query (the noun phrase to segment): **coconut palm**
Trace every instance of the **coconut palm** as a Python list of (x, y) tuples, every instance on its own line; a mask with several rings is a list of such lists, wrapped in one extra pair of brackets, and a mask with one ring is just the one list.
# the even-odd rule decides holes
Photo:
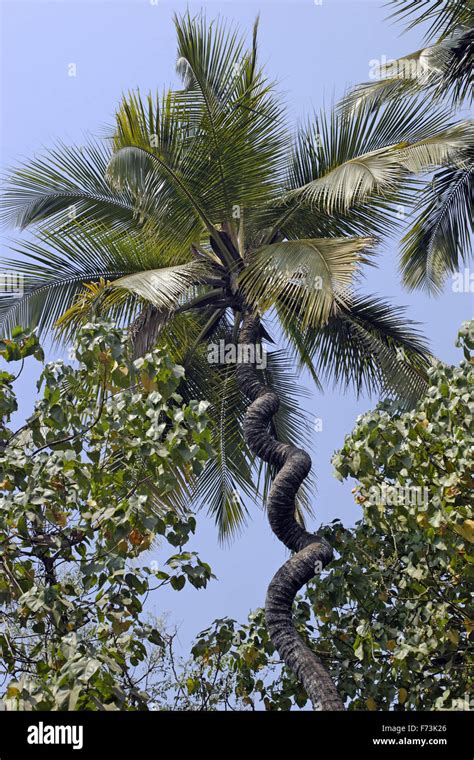
[[(391, 0), (396, 7), (394, 15), (408, 21), (411, 28), (422, 22), (429, 24), (425, 37), (426, 45), (418, 51), (379, 65), (375, 81), (357, 86), (344, 100), (344, 107), (354, 108), (371, 103), (375, 108), (388, 101), (402, 97), (417, 97), (450, 103), (454, 108), (472, 103), (472, 70), (474, 54), (474, 2), (462, 0)], [(472, 253), (474, 177), (474, 155), (471, 148), (461, 162), (436, 172), (425, 184), (414, 212), (415, 218), (402, 240), (401, 257), (401, 268), (405, 285), (411, 289), (422, 287), (430, 293), (440, 292), (448, 274), (457, 271), (461, 264), (468, 261)]]
[[(330, 547), (301, 526), (301, 508), (305, 505), (304, 482), (310, 468), (309, 456), (297, 445), (305, 441), (305, 420), (300, 409), (292, 367), (307, 369), (318, 387), (330, 379), (346, 387), (393, 396), (410, 405), (423, 390), (429, 355), (415, 328), (400, 312), (378, 297), (362, 295), (356, 288), (363, 266), (373, 264), (376, 240), (397, 223), (397, 208), (412, 199), (418, 173), (459, 162), (470, 134), (469, 124), (452, 122), (443, 110), (415, 107), (407, 101), (394, 101), (379, 109), (361, 107), (355, 112), (321, 113), (292, 133), (275, 88), (257, 63), (257, 23), (248, 50), (242, 35), (222, 22), (207, 24), (204, 16), (176, 18), (181, 89), (156, 97), (130, 93), (122, 99), (112, 137), (77, 148), (60, 144), (49, 153), (15, 169), (2, 200), (5, 217), (33, 231), (28, 239), (14, 246), (16, 256), (4, 264), (24, 276), (24, 296), (1, 303), (4, 330), (21, 321), (69, 340), (81, 323), (102, 312), (129, 324), (137, 355), (160, 343), (187, 369), (181, 395), (210, 399), (215, 410), (213, 432), (216, 455), (197, 480), (192, 498), (206, 504), (215, 517), (222, 535), (230, 535), (245, 519), (245, 506), (238, 492), (256, 498), (256, 479), (267, 503), (271, 527), (295, 555), (272, 583), (267, 602), (269, 630), (284, 659), (299, 674), (313, 702), (337, 710), (343, 705), (314, 655), (291, 632), (291, 601), (318, 561), (323, 568), (330, 559)], [(238, 373), (233, 363), (212, 362), (208, 346), (237, 349)], [(254, 360), (263, 342), (282, 342), (284, 349), (269, 352), (267, 366), (257, 373)]]

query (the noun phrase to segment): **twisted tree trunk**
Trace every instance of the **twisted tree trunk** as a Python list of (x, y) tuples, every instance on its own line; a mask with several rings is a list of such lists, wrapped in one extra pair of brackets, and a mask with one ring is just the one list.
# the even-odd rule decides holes
[[(278, 471), (271, 488), (267, 502), (268, 518), (273, 532), (294, 554), (276, 573), (268, 588), (265, 609), (267, 628), (271, 639), (282, 659), (301, 681), (315, 709), (332, 710), (344, 710), (343, 704), (329, 675), (320, 660), (298, 635), (292, 623), (292, 605), (299, 590), (332, 560), (332, 549), (324, 538), (308, 532), (295, 519), (295, 497), (301, 484), (311, 470), (311, 459), (305, 451), (294, 446), (277, 441), (269, 432), (271, 420), (278, 410), (280, 402), (278, 395), (260, 381), (253, 363), (242, 361), (238, 358), (237, 377), (241, 390), (251, 401), (244, 420), (244, 436), (252, 452), (266, 462), (275, 466)], [(259, 320), (247, 312), (244, 316), (239, 336), (239, 345), (255, 346), (259, 338)], [(238, 356), (247, 357), (248, 351), (240, 351)]]

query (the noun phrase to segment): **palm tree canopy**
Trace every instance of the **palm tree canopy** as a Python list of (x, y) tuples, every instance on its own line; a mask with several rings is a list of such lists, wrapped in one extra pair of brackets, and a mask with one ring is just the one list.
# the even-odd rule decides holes
[[(257, 20), (249, 47), (240, 32), (221, 21), (208, 23), (203, 15), (175, 17), (178, 44), (177, 65), (183, 88), (156, 96), (132, 92), (122, 98), (111, 140), (90, 142), (80, 148), (61, 145), (14, 170), (3, 196), (3, 218), (33, 232), (29, 240), (13, 244), (14, 257), (3, 264), (24, 276), (24, 296), (0, 303), (0, 315), (5, 331), (20, 321), (71, 339), (78, 325), (101, 311), (129, 324), (138, 351), (145, 352), (152, 344), (165, 344), (175, 360), (185, 365), (184, 398), (209, 398), (214, 406), (214, 439), (216, 456), (197, 483), (196, 497), (207, 504), (224, 534), (231, 534), (246, 517), (241, 495), (254, 496), (255, 465), (242, 435), (241, 423), (246, 406), (231, 365), (208, 362), (208, 342), (236, 343), (242, 311), (250, 309), (260, 314), (262, 342), (285, 336), (285, 350), (269, 353), (265, 382), (275, 388), (284, 401), (273, 423), (279, 435), (290, 443), (305, 440), (305, 423), (288, 369), (291, 361), (308, 370), (319, 387), (327, 379), (358, 390), (390, 394), (412, 404), (423, 388), (429, 354), (415, 327), (385, 301), (360, 295), (356, 286), (362, 266), (372, 264), (377, 237), (396, 224), (396, 207), (413, 199), (419, 175), (441, 167), (443, 172), (462, 172), (473, 128), (466, 122), (454, 123), (445, 109), (420, 108), (405, 100), (318, 115), (294, 131), (290, 127), (275, 87), (258, 63)], [(273, 473), (263, 467), (261, 485), (266, 493)], [(416, 280), (421, 263), (407, 255)], [(433, 254), (434, 270), (444, 254)], [(407, 252), (417, 242), (406, 240)]]

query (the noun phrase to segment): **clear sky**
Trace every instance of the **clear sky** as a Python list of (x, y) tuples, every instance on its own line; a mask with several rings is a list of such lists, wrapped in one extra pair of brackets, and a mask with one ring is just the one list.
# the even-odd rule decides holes
[[(250, 31), (258, 11), (261, 15), (260, 30), (261, 59), (279, 82), (295, 121), (343, 94), (348, 85), (368, 80), (371, 59), (395, 58), (421, 47), (422, 28), (403, 34), (403, 25), (386, 20), (389, 11), (377, 0), (323, 0), (321, 5), (311, 0), (240, 2), (174, 2), (166, 0), (63, 0), (5, 1), (1, 2), (2, 40), (1, 83), (1, 164), (4, 169), (20, 158), (29, 157), (58, 140), (80, 143), (86, 133), (101, 134), (110, 123), (122, 92), (138, 87), (143, 91), (176, 84), (174, 69), (176, 54), (172, 16), (175, 11), (207, 9), (208, 16), (223, 15)], [(285, 550), (272, 536), (262, 512), (253, 508), (250, 526), (231, 545), (219, 546), (213, 523), (202, 515), (192, 545), (211, 566), (218, 578), (207, 590), (159, 591), (149, 603), (156, 613), (169, 612), (169, 621), (179, 625), (181, 643), (186, 647), (193, 636), (215, 618), (228, 615), (243, 621), (250, 609), (263, 604), (269, 579), (285, 559)], [(360, 516), (360, 507), (353, 502), (350, 483), (342, 485), (332, 477), (331, 456), (354, 425), (357, 415), (374, 405), (376, 400), (360, 399), (328, 389), (323, 397), (315, 391), (306, 405), (312, 416), (322, 418), (323, 431), (315, 434), (311, 454), (318, 477), (318, 491), (314, 501), (317, 524), (339, 517), (349, 524)], [(460, 357), (453, 345), (459, 324), (472, 316), (473, 294), (452, 292), (449, 282), (442, 297), (433, 300), (421, 293), (407, 293), (400, 287), (395, 242), (385, 247), (379, 259), (379, 268), (368, 271), (363, 290), (383, 295), (396, 304), (407, 304), (410, 317), (420, 322), (435, 354), (445, 361), (457, 362)], [(32, 410), (37, 374), (23, 375), (18, 386), (22, 419)], [(76, 65), (76, 77), (68, 76), (70, 63)], [(300, 381), (310, 388), (309, 381), (303, 376)], [(8, 253), (5, 237), (2, 254)], [(57, 350), (47, 358), (57, 358)]]

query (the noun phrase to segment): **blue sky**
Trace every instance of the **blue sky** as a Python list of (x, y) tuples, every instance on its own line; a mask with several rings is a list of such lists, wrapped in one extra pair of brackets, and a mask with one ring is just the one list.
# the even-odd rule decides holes
[[(122, 92), (139, 87), (143, 92), (175, 84), (175, 41), (172, 20), (173, 12), (206, 8), (209, 18), (221, 13), (249, 31), (259, 11), (261, 59), (280, 84), (294, 122), (342, 95), (349, 85), (367, 80), (372, 59), (395, 58), (421, 47), (422, 31), (420, 27), (402, 35), (403, 25), (386, 20), (388, 12), (378, 0), (323, 0), (321, 6), (311, 0), (284, 2), (169, 2), (165, 0), (64, 0), (24, 2), (3, 0), (1, 7), (2, 29), (1, 99), (2, 113), (0, 144), (2, 169), (51, 145), (58, 139), (79, 144), (87, 133), (102, 134), (111, 121)], [(216, 617), (230, 616), (242, 620), (252, 608), (263, 604), (268, 582), (285, 557), (285, 551), (272, 536), (262, 511), (252, 508), (252, 520), (240, 537), (228, 546), (219, 546), (213, 523), (202, 514), (193, 546), (212, 567), (218, 578), (207, 590), (159, 591), (149, 604), (156, 613), (169, 612), (169, 621), (178, 625), (183, 647)], [(314, 500), (316, 524), (339, 517), (349, 524), (359, 517), (361, 508), (352, 501), (351, 484), (339, 484), (332, 476), (330, 457), (353, 427), (357, 415), (374, 405), (375, 400), (359, 399), (328, 389), (323, 396), (315, 391), (306, 405), (312, 418), (322, 418), (323, 431), (315, 434), (311, 454), (318, 478), (318, 490)], [(457, 362), (460, 357), (453, 345), (459, 324), (472, 316), (473, 294), (452, 292), (449, 282), (442, 297), (433, 300), (421, 293), (407, 293), (401, 288), (397, 268), (397, 242), (386, 244), (379, 258), (379, 268), (368, 271), (363, 290), (385, 296), (395, 304), (406, 304), (411, 318), (420, 322), (435, 354), (443, 360)], [(37, 372), (23, 375), (17, 387), (22, 409), (17, 422), (32, 410)], [(76, 76), (69, 76), (70, 64), (75, 64)], [(301, 377), (302, 384), (311, 387), (307, 378)], [(5, 236), (2, 247), (5, 254), (8, 241)], [(53, 351), (48, 358), (56, 358), (59, 351)]]

